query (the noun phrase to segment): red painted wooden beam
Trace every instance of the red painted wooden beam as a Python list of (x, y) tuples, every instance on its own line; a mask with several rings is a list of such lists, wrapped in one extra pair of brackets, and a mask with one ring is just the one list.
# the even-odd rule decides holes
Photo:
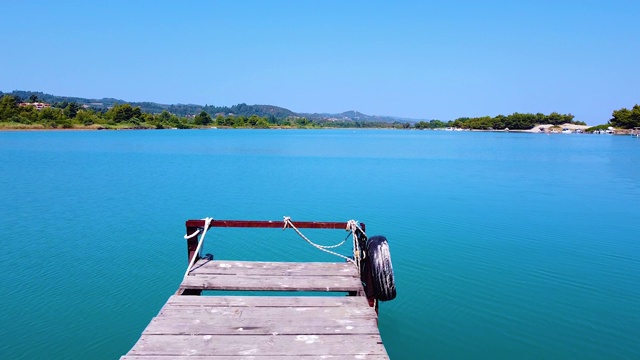
[[(212, 220), (210, 226), (211, 227), (234, 227), (257, 228), (284, 228), (284, 221), (262, 221), (240, 220)], [(346, 230), (347, 226), (347, 222), (319, 222), (297, 221), (291, 221), (298, 228), (332, 229), (342, 229)], [(205, 224), (205, 220), (188, 220), (186, 223), (186, 227), (192, 227), (203, 228)]]

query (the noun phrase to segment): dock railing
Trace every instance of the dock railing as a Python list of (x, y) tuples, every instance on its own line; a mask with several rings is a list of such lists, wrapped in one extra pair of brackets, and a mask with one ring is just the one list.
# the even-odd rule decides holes
[[(197, 252), (198, 248), (199, 238), (202, 234), (207, 222), (205, 219), (191, 220), (185, 221), (186, 231), (188, 264), (190, 264), (202, 259), (201, 254)], [(229, 228), (286, 228), (286, 221), (264, 220), (221, 220), (211, 219), (209, 223), (209, 229), (214, 227)], [(296, 221), (291, 223), (298, 229), (310, 229), (349, 230), (349, 222), (326, 222), (304, 221)], [(364, 286), (364, 291), (370, 306), (378, 310), (378, 304), (376, 300), (372, 283), (371, 273), (362, 267), (360, 269), (360, 278)], [(357, 239), (359, 249), (365, 249), (367, 244), (366, 227), (365, 223), (359, 222), (359, 228), (355, 228), (355, 235)], [(357, 255), (359, 261), (364, 260), (364, 252), (360, 251), (358, 252), (354, 251), (354, 259)], [(200, 291), (191, 289), (183, 295), (201, 295)], [(362, 294), (350, 293), (353, 296)]]

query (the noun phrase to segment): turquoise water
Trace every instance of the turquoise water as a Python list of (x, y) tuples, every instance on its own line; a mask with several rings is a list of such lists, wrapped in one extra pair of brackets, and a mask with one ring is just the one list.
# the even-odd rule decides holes
[[(186, 266), (184, 220), (209, 216), (221, 219), (278, 219), (340, 221), (355, 219), (366, 223), (368, 235), (385, 234), (390, 242), (399, 298), (381, 305), (379, 325), (388, 353), (395, 359), (429, 358), (444, 359), (550, 358), (569, 359), (640, 358), (640, 234), (640, 140), (617, 136), (367, 130), (237, 130), (165, 131), (0, 132), (0, 272), (0, 358), (113, 359), (127, 352), (168, 297), (175, 292)], [(205, 251), (226, 259), (334, 261), (332, 256), (316, 251), (290, 231), (214, 229), (207, 236)], [(326, 243), (338, 242), (347, 234), (339, 231), (307, 231), (311, 238)]]

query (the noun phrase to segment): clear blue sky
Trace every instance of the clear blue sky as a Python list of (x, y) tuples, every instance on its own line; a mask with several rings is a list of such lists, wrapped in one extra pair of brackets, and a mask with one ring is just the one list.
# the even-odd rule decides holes
[(277, 105), (299, 112), (339, 112), (355, 109), (367, 114), (448, 120), (463, 116), (510, 114), (514, 112), (572, 113), (589, 124), (605, 123), (613, 110), (640, 102), (640, 0), (595, 0), (374, 1), (232, 0), (228, 1), (14, 1), (2, 3), (0, 74), (0, 91), (31, 90), (61, 95), (97, 98), (112, 97), (132, 101), (229, 105), (240, 103)]

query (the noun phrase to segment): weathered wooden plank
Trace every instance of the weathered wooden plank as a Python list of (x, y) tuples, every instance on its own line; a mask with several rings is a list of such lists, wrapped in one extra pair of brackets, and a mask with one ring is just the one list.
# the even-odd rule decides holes
[(122, 360), (167, 360), (171, 359), (182, 360), (187, 360), (194, 359), (198, 360), (202, 359), (227, 360), (276, 360), (278, 359), (293, 360), (300, 358), (304, 360), (328, 360), (352, 360), (356, 359), (375, 360), (387, 360), (390, 358), (386, 355), (369, 355), (365, 354), (349, 355), (299, 355), (257, 356), (253, 355), (225, 356), (210, 355), (200, 356), (196, 355), (190, 356), (161, 356), (157, 355), (141, 356), (124, 356), (119, 359)]
[(330, 275), (359, 277), (357, 269), (353, 264), (345, 262), (341, 263), (314, 262), (312, 263), (288, 262), (257, 262), (235, 261), (225, 261), (201, 259), (195, 264), (189, 275), (206, 274), (233, 275), (269, 275), (292, 276), (325, 276)]
[[(212, 220), (209, 227), (235, 227), (258, 228), (280, 228), (284, 227), (284, 220), (270, 221), (244, 220)], [(330, 229), (347, 230), (348, 222), (320, 222), (298, 221), (291, 221), (298, 228)], [(185, 224), (188, 227), (193, 227), (204, 228), (205, 224), (205, 220), (187, 220)], [(365, 225), (360, 222), (360, 227), (364, 229)]]
[(222, 356), (260, 356), (325, 355), (382, 355), (386, 354), (379, 335), (248, 335), (244, 336), (226, 335), (143, 335), (129, 353), (131, 355), (193, 356), (217, 355)]
[(245, 319), (233, 319), (207, 318), (190, 320), (161, 317), (155, 317), (142, 334), (169, 335), (236, 335), (240, 336), (249, 335), (316, 335), (347, 334), (369, 334), (374, 335), (379, 334), (376, 318), (348, 319), (337, 319), (313, 318), (302, 322), (297, 319), (267, 319), (263, 318)]
[[(156, 317), (152, 320), (135, 346), (123, 359), (135, 360), (166, 359), (187, 357), (225, 359), (292, 359), (298, 357), (305, 359), (388, 359), (377, 328), (377, 315), (364, 296), (188, 296), (173, 295), (167, 302)], [(349, 263), (286, 263), (203, 260), (196, 263), (196, 269), (179, 285), (181, 289), (268, 291), (362, 292), (363, 288), (356, 267)]]
[(357, 277), (337, 276), (267, 276), (245, 276), (237, 275), (233, 276), (213, 275), (200, 275), (198, 276), (187, 276), (180, 285), (181, 289), (225, 290), (239, 290), (288, 291), (314, 291), (341, 292), (358, 291), (362, 289), (361, 281)]
[(368, 307), (328, 307), (324, 308), (304, 307), (284, 307), (264, 308), (242, 307), (213, 307), (209, 308), (205, 307), (192, 308), (174, 307), (166, 307), (162, 308), (158, 316), (161, 317), (174, 317), (187, 319), (207, 317), (224, 318), (241, 318), (298, 319), (302, 321), (311, 318), (323, 317), (334, 318), (367, 317), (367, 318), (376, 317), (375, 311), (372, 308)]
[(304, 307), (345, 307), (358, 306), (356, 307), (369, 306), (366, 297), (360, 296), (186, 296), (174, 295), (169, 298), (165, 306), (185, 306), (196, 307), (200, 306), (221, 307)]
[(238, 269), (226, 268), (195, 268), (189, 272), (190, 276), (203, 274), (206, 275), (225, 275), (229, 276), (240, 275), (282, 276), (345, 276), (358, 277), (357, 273), (354, 270), (347, 268), (327, 270), (319, 268), (313, 269), (290, 268), (288, 269), (268, 269), (242, 268)]
[(219, 316), (204, 314), (174, 314), (172, 315), (160, 315), (152, 319), (151, 323), (159, 322), (168, 324), (171, 323), (178, 324), (182, 327), (193, 325), (231, 327), (241, 328), (255, 327), (282, 326), (291, 326), (299, 324), (303, 322), (305, 326), (326, 327), (339, 326), (352, 326), (365, 325), (372, 321), (377, 321), (377, 317), (372, 314), (365, 314), (349, 316), (343, 313), (337, 314), (345, 316), (338, 316), (334, 313), (321, 316), (309, 316), (303, 315), (284, 318), (275, 318), (267, 316), (259, 316), (249, 317), (250, 314), (245, 314), (238, 316), (234, 316), (230, 314), (225, 316)]
[(351, 268), (355, 268), (354, 264), (347, 262), (276, 262), (254, 261), (230, 260), (215, 260), (201, 259), (196, 262), (196, 265), (216, 266), (219, 264), (227, 264), (232, 267), (247, 268), (279, 269), (294, 268), (319, 268), (334, 269)]

